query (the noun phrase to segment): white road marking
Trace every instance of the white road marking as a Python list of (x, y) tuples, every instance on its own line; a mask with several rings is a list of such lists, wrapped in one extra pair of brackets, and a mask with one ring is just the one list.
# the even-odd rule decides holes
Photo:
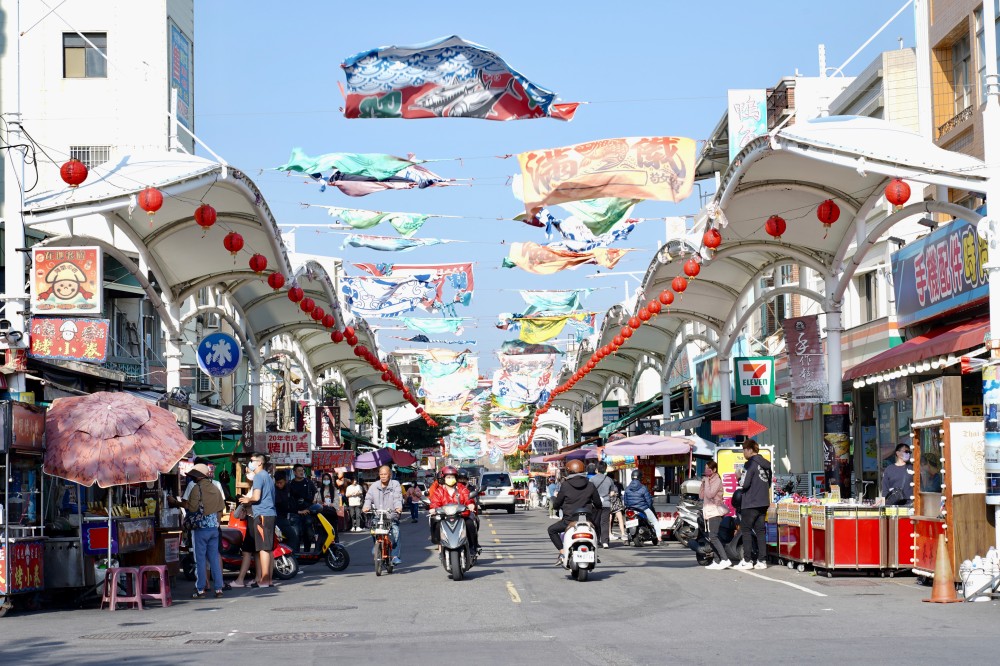
[(753, 576), (762, 579), (782, 584), (819, 597), (827, 597), (827, 595), (793, 583), (772, 578), (755, 573), (750, 571), (737, 569), (736, 571), (740, 573)]
[(511, 598), (514, 603), (521, 603), (521, 599), (519, 595), (512, 582), (508, 581), (506, 583), (506, 588)]

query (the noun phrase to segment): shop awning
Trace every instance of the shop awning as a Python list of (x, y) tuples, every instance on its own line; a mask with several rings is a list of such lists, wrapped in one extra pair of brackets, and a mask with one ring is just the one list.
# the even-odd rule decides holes
[(844, 381), (849, 381), (892, 370), (905, 366), (970, 349), (983, 344), (985, 335), (989, 329), (989, 316), (985, 316), (974, 319), (934, 329), (925, 334), (910, 339), (905, 342), (853, 367), (844, 374)]
[(606, 456), (658, 456), (684, 454), (691, 453), (693, 446), (692, 440), (682, 437), (668, 437), (643, 434), (608, 443), (605, 447), (604, 452)]
[[(240, 433), (242, 428), (242, 422), (239, 416), (226, 411), (191, 402), (190, 405), (192, 422), (207, 426), (207, 430), (216, 433)], [(156, 403), (163, 397), (163, 392), (159, 391), (129, 390), (128, 392), (149, 402)], [(197, 428), (193, 434), (197, 435), (199, 432)]]
[(600, 436), (605, 439), (612, 434), (623, 429), (644, 416), (659, 409), (662, 410), (662, 393), (658, 393), (657, 395), (634, 406), (633, 409), (624, 416), (613, 422), (606, 425), (600, 429)]

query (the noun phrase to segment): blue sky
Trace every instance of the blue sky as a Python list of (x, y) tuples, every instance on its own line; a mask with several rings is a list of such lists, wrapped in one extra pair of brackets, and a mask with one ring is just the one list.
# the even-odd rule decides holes
[[(340, 247), (343, 235), (301, 229), (296, 237), (300, 251), (343, 257), (349, 274), (358, 274), (349, 262), (432, 263), (475, 260), (476, 293), (471, 306), (458, 312), (474, 319), (461, 337), (477, 339), (481, 374), (497, 366), (492, 352), (510, 335), (493, 327), (496, 313), (524, 308), (516, 289), (598, 288), (584, 304), (601, 314), (638, 285), (626, 276), (586, 279), (598, 269), (590, 266), (545, 277), (499, 267), (511, 241), (545, 242), (544, 231), (496, 217), (510, 218), (521, 210), (506, 181), (518, 171), (516, 160), (491, 157), (603, 138), (659, 134), (706, 139), (725, 110), (727, 88), (771, 87), (784, 75), (818, 75), (817, 44), (826, 44), (828, 66), (838, 67), (902, 5), (902, 0), (886, 2), (844, 0), (835, 4), (794, 1), (763, 3), (704, 2), (551, 3), (510, 0), (504, 3), (293, 3), (251, 2), (241, 3), (195, 2), (195, 132), (214, 150), (255, 179), (281, 225), (332, 222), (322, 209), (302, 209), (299, 202), (377, 210), (461, 215), (467, 219), (430, 219), (417, 235), (470, 241), (395, 254)], [(547, 119), (500, 123), (476, 120), (345, 120), (340, 111), (341, 60), (357, 52), (384, 45), (408, 45), (454, 34), (492, 49), (530, 80), (558, 93), (564, 101), (586, 101), (570, 124)], [(383, 193), (355, 199), (267, 170), (283, 163), (296, 145), (311, 155), (333, 152), (380, 152), (429, 158), (466, 158), (431, 166), (441, 176), (473, 180), (471, 186)], [(856, 75), (880, 52), (914, 44), (913, 14), (909, 8), (844, 71)], [(643, 222), (622, 247), (640, 248), (623, 259), (614, 272), (644, 271), (665, 230), (662, 222)], [(634, 210), (636, 218), (695, 214), (699, 206), (695, 195), (681, 204), (645, 201)], [(389, 350), (403, 343), (389, 337), (406, 331), (380, 333), (380, 345)], [(391, 227), (377, 227), (368, 233), (394, 235)]]

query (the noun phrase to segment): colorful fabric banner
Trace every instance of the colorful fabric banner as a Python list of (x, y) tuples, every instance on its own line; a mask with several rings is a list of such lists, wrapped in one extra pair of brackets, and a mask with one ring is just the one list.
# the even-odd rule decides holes
[(558, 336), (562, 331), (569, 320), (584, 321), (596, 313), (579, 312), (565, 315), (523, 317), (519, 319), (520, 327), (520, 340), (530, 344), (540, 343)]
[(491, 415), (490, 420), (490, 436), (495, 438), (506, 439), (516, 438), (518, 434), (523, 421), (521, 417), (495, 416)]
[(585, 252), (600, 248), (606, 248), (619, 241), (626, 240), (635, 228), (637, 222), (633, 220), (624, 220), (615, 224), (606, 232), (595, 236), (587, 226), (580, 220), (574, 217), (570, 217), (564, 220), (559, 220), (548, 214), (549, 228), (557, 230), (562, 238), (558, 241), (547, 243), (546, 247), (577, 252)]
[(355, 229), (366, 229), (371, 228), (383, 222), (390, 223), (402, 237), (410, 237), (418, 231), (430, 216), (423, 214), (392, 212), (382, 212), (357, 209), (329, 208), (329, 215), (338, 219)]
[(415, 278), (393, 279), (383, 279), (344, 277), (341, 281), (341, 290), (352, 312), (356, 315), (364, 317), (379, 316), (393, 316), (414, 310), (433, 295), (433, 286)]
[(423, 238), (417, 239), (353, 234), (348, 234), (341, 247), (350, 246), (388, 252), (400, 252), (407, 251), (417, 248), (451, 242), (446, 239)]
[(387, 46), (362, 52), (342, 62), (346, 77), (345, 118), (409, 118), (466, 117), (493, 120), (509, 120), (551, 117), (569, 121), (579, 105), (574, 103), (557, 104), (555, 94), (534, 84), (512, 68), (497, 54), (479, 45), (453, 36), (410, 47)]
[(611, 197), (564, 202), (558, 205), (569, 213), (571, 218), (577, 220), (593, 234), (598, 236), (606, 233), (630, 216), (635, 205), (641, 202), (641, 199), (627, 199)]
[(595, 264), (612, 269), (630, 249), (600, 248), (587, 252), (574, 252), (546, 247), (532, 242), (512, 243), (508, 259), (504, 260), (502, 266), (508, 268), (516, 266), (530, 273), (539, 274), (549, 274), (587, 264)]
[(536, 313), (556, 314), (569, 313), (582, 308), (582, 300), (592, 293), (592, 289), (578, 289), (576, 290), (520, 290), (519, 294), (528, 306), (524, 316), (530, 316)]
[(529, 344), (519, 340), (507, 340), (502, 343), (499, 353), (506, 355), (541, 354), (561, 355), (564, 353), (557, 348), (551, 345), (537, 344)]
[(391, 336), (395, 339), (411, 342), (425, 343), (444, 344), (477, 345), (478, 344), (476, 340), (457, 340), (431, 339), (426, 336), (421, 334), (408, 338), (397, 336)]
[[(467, 262), (450, 264), (422, 264), (354, 263), (356, 267), (376, 276), (417, 276), (430, 282), (435, 282), (437, 286), (435, 305), (440, 306), (450, 303), (470, 304), (474, 291), (473, 263)], [(445, 298), (444, 292), (446, 287), (454, 290), (454, 295)]]
[(336, 152), (313, 157), (306, 155), (301, 148), (293, 148), (288, 162), (276, 168), (277, 170), (315, 175), (331, 171), (350, 176), (358, 176), (380, 181), (389, 179), (412, 167), (425, 162), (424, 160), (410, 160), (386, 154), (369, 153), (365, 154)]
[(462, 332), (463, 328), (462, 323), (464, 320), (460, 318), (406, 318), (399, 319), (404, 325), (425, 334), (436, 334), (447, 333), (458, 334)]
[(605, 197), (637, 199), (653, 199), (678, 202), (690, 195), (694, 177), (695, 141), (689, 138), (667, 137), (630, 137), (595, 141), (566, 147), (525, 152), (518, 155), (523, 177), (522, 185), (525, 208), (529, 215), (547, 205)]
[(460, 412), (466, 401), (470, 390), (476, 387), (478, 380), (478, 358), (467, 352), (455, 353), (448, 350), (431, 350), (426, 357), (416, 359), (421, 378), (421, 384), (416, 394), (425, 398), (424, 408), (429, 413), (441, 415), (452, 415)]
[(501, 368), (494, 373), (493, 393), (498, 399), (522, 403), (535, 403), (546, 393), (551, 383), (555, 356), (550, 354), (514, 355), (498, 354)]

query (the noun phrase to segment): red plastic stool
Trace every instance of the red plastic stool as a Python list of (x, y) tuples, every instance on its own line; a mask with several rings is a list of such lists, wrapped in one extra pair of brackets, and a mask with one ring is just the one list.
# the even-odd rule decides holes
[[(163, 607), (172, 606), (172, 598), (168, 572), (166, 565), (148, 565), (139, 567), (140, 596), (143, 601), (154, 600), (159, 600)], [(158, 583), (158, 591), (151, 593), (145, 592), (148, 588), (148, 578), (155, 577)]]
[[(143, 610), (139, 574), (139, 569), (131, 567), (108, 568), (105, 578), (103, 595), (100, 608), (104, 609), (104, 604), (108, 602), (110, 611), (116, 611), (118, 603), (134, 603), (139, 610)], [(125, 594), (118, 594), (118, 583), (119, 575), (125, 575)]]

